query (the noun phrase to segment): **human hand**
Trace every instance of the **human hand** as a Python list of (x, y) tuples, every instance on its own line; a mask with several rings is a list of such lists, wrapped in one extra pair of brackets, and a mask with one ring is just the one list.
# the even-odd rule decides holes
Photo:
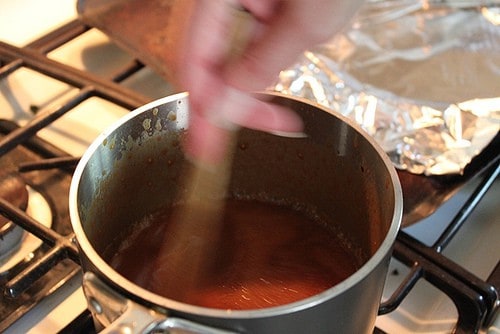
[[(178, 73), (181, 86), (190, 93), (190, 128), (185, 148), (188, 154), (216, 161), (224, 155), (224, 142), (227, 134), (226, 127), (241, 126), (269, 132), (284, 134), (296, 134), (302, 132), (302, 122), (296, 114), (281, 107), (255, 99), (249, 92), (265, 89), (276, 78), (280, 71), (290, 65), (306, 49), (325, 41), (346, 24), (363, 0), (198, 0), (194, 7), (194, 11), (186, 37)], [(235, 11), (242, 6), (254, 17), (246, 33), (248, 38), (245, 50), (237, 57), (231, 57), (231, 38)]]

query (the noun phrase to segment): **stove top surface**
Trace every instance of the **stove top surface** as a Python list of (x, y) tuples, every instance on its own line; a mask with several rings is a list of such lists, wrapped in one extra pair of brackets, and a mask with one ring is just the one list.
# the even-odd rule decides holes
[[(87, 328), (89, 318), (80, 286), (81, 280), (77, 251), (73, 242), (67, 207), (67, 194), (74, 164), (93, 139), (104, 129), (129, 111), (151, 100), (174, 93), (167, 82), (117, 47), (103, 34), (76, 21), (76, 3), (69, 1), (41, 2), (25, 0), (16, 2), (0, 1), (0, 119), (0, 165), (3, 170), (19, 174), (30, 188), (30, 196), (37, 207), (48, 208), (51, 218), (47, 219), (28, 208), (26, 213), (15, 210), (6, 203), (0, 201), (0, 211), (31, 232), (28, 236), (36, 245), (12, 265), (4, 259), (0, 260), (0, 282), (5, 290), (0, 302), (0, 330), (10, 333), (24, 332), (41, 333), (58, 331), (69, 323), (68, 332), (78, 332), (72, 325), (82, 320), (79, 328)], [(500, 192), (500, 183), (495, 180), (498, 173), (498, 160), (490, 159), (491, 188), (469, 217), (463, 208), (478, 185), (487, 182), (481, 177), (475, 177), (465, 184), (457, 183), (457, 194), (440, 206), (434, 214), (403, 230), (396, 245), (384, 293), (383, 315), (378, 317), (376, 332), (399, 333), (448, 333), (454, 327), (460, 312), (447, 294), (457, 290), (468, 291), (468, 298), (455, 297), (465, 310), (478, 308), (477, 316), (481, 317), (483, 302), (477, 308), (474, 299), (479, 297), (491, 304), (493, 296), (487, 290), (493, 286), (498, 289), (498, 263), (500, 223), (496, 209)], [(412, 287), (399, 305), (398, 298), (390, 298), (393, 292), (401, 287), (401, 283)], [(33, 270), (31, 264), (37, 262), (55, 264), (54, 270)], [(461, 214), (465, 214), (463, 226), (456, 230), (448, 224), (455, 216), (461, 226)], [(498, 318), (488, 332), (500, 332)], [(26, 276), (36, 278), (34, 285), (26, 284)], [(494, 158), (498, 153), (498, 142), (492, 152)], [(62, 25), (56, 34), (44, 37)], [(36, 221), (34, 227), (24, 219)], [(440, 184), (430, 182), (440, 191)], [(21, 316), (21, 320), (14, 322), (14, 316)], [(436, 247), (444, 250), (436, 255)], [(478, 168), (485, 168), (482, 161)]]

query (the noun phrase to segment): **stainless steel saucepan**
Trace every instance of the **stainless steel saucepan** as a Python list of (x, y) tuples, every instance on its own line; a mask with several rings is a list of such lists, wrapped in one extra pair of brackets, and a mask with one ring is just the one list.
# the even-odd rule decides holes
[(328, 224), (359, 248), (363, 263), (359, 270), (340, 283), (314, 296), (282, 306), (251, 310), (221, 310), (190, 305), (160, 296), (135, 284), (113, 269), (105, 252), (107, 245), (117, 238), (127, 238), (121, 232), (140, 218), (175, 200), (185, 162), (180, 143), (188, 125), (189, 116), (188, 95), (183, 93), (158, 100), (133, 111), (97, 138), (83, 156), (75, 171), (70, 192), (70, 215), (81, 255), (84, 278), (84, 292), (96, 323), (107, 331), (126, 328), (132, 332), (152, 332), (156, 330), (165, 332), (212, 333), (236, 332), (249, 333), (372, 333), (379, 306), (392, 249), (400, 225), (402, 213), (402, 194), (396, 171), (382, 150), (351, 121), (328, 110), (300, 99), (273, 93), (258, 93), (258, 97), (290, 108), (301, 116), (305, 125), (306, 138), (285, 138), (247, 129), (241, 131), (234, 159), (229, 192), (259, 198), (263, 196), (304, 205), (313, 209)]

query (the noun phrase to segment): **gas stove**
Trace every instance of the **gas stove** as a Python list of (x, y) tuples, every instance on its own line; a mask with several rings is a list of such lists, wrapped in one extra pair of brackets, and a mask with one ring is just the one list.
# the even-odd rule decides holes
[[(0, 183), (14, 183), (15, 192), (27, 194), (27, 201), (15, 204), (0, 187), (0, 212), (4, 219), (0, 221), (0, 285), (2, 289), (0, 300), (0, 331), (7, 333), (46, 333), (50, 332), (85, 333), (95, 331), (81, 287), (81, 273), (68, 215), (68, 192), (73, 169), (81, 155), (100, 132), (131, 110), (153, 100), (176, 92), (165, 80), (118, 47), (104, 34), (78, 21), (75, 1), (57, 0), (42, 2), (25, 0), (14, 2), (0, 1), (0, 149)], [(497, 315), (500, 284), (499, 250), (500, 218), (497, 207), (500, 196), (499, 161), (497, 157), (486, 161), (488, 166), (460, 187), (460, 191), (447, 201), (433, 214), (419, 222), (402, 230), (396, 243), (375, 333), (464, 333), (477, 332), (500, 333), (500, 320)]]

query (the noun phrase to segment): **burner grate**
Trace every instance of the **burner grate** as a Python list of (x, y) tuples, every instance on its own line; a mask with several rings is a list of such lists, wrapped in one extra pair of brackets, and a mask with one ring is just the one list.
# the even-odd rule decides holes
[(445, 293), (453, 302), (457, 308), (459, 314), (455, 333), (475, 333), (489, 326), (498, 314), (500, 281), (500, 261), (485, 282), (446, 257), (441, 253), (469, 216), (496, 179), (500, 172), (500, 160), (498, 156), (490, 167), (485, 171), (481, 181), (454, 218), (450, 222), (445, 230), (431, 247), (425, 245), (403, 231), (399, 233), (393, 254), (395, 258), (412, 268), (399, 287), (390, 298), (381, 305), (379, 314), (386, 314), (396, 309), (415, 285), (419, 279), (424, 279)]
[[(23, 66), (78, 88), (78, 92), (56, 108), (39, 113), (35, 120), (21, 127), (6, 121), (0, 121), (0, 163), (21, 151), (27, 154), (10, 167), (30, 180), (33, 187), (39, 187), (44, 180), (51, 179), (49, 189), (41, 190), (47, 193), (60, 192), (52, 202), (56, 218), (53, 227), (48, 229), (0, 198), (0, 213), (43, 240), (44, 244), (35, 252), (33, 261), (11, 270), (7, 277), (0, 277), (3, 294), (0, 304), (9, 304), (8, 309), (0, 308), (0, 332), (27, 313), (38, 301), (53, 293), (79, 271), (77, 250), (75, 246), (68, 216), (67, 197), (72, 170), (79, 159), (63, 152), (36, 137), (37, 132), (50, 124), (83, 101), (93, 96), (97, 96), (131, 110), (149, 101), (146, 97), (119, 84), (139, 71), (144, 65), (134, 60), (108, 78), (102, 78), (50, 59), (47, 53), (68, 42), (90, 29), (76, 19), (23, 48), (18, 48), (0, 41), (0, 81)], [(441, 253), (466, 220), (498, 175), (499, 171), (498, 136), (490, 151), (495, 158), (488, 163), (489, 168), (481, 173), (482, 181), (467, 203), (462, 207), (435, 244), (429, 247), (402, 231), (398, 236), (392, 256), (410, 268), (410, 272), (388, 300), (382, 304), (379, 313), (386, 314), (395, 310), (401, 303), (419, 280), (424, 279), (445, 293), (457, 307), (459, 315), (455, 333), (466, 333), (477, 332), (489, 324), (498, 312), (499, 296), (500, 268), (498, 264), (486, 281), (480, 279), (449, 259)], [(69, 324), (61, 333), (93, 332), (92, 319), (88, 310)], [(383, 333), (379, 328), (373, 333)], [(29, 291), (32, 295), (25, 297)]]
[[(62, 170), (51, 170), (41, 171), (36, 170), (25, 173), (19, 173), (27, 185), (39, 192), (48, 202), (52, 215), (52, 224), (50, 229), (4, 199), (0, 198), (0, 213), (13, 222), (43, 241), (43, 244), (32, 252), (25, 258), (2, 272), (0, 280), (0, 285), (2, 292), (0, 299), (0, 332), (4, 330), (34, 307), (43, 299), (55, 291), (79, 272), (78, 253), (75, 245), (72, 240), (73, 236), (69, 222), (67, 196), (71, 178), (71, 174)], [(0, 167), (3, 172), (17, 172), (17, 165), (21, 162), (33, 161), (65, 155), (65, 153), (35, 137), (30, 137), (22, 145), (0, 156)], [(19, 127), (9, 121), (1, 120), (0, 125), (0, 139), (4, 139), (6, 134), (10, 133)]]

